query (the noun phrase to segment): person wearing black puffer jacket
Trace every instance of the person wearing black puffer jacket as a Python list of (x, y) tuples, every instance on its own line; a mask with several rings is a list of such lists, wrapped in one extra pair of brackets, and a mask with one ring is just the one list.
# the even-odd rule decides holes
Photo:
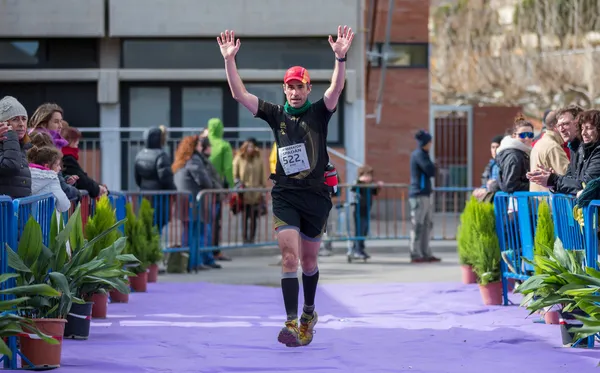
[(141, 191), (165, 191), (176, 190), (173, 175), (171, 168), (172, 163), (169, 155), (163, 149), (166, 142), (166, 129), (163, 125), (156, 128), (151, 128), (145, 133), (146, 143), (146, 147), (136, 155), (134, 172), (136, 183)]
[(7, 195), (13, 198), (21, 198), (30, 196), (32, 192), (31, 187), (31, 175), (26, 155), (26, 151), (30, 146), (27, 134), (27, 123), (28, 115), (26, 110), (22, 104), (17, 101), (14, 97), (6, 96), (0, 100), (0, 195)]
[(515, 119), (509, 136), (504, 137), (497, 150), (496, 161), (499, 167), (498, 184), (499, 189), (503, 192), (510, 193), (521, 191), (529, 191), (529, 181), (527, 177), (530, 166), (530, 160), (529, 156), (532, 148), (531, 144), (534, 138), (533, 125), (520, 114)]

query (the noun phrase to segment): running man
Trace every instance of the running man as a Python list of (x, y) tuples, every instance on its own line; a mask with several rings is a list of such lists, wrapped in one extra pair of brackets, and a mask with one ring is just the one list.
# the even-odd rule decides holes
[[(272, 198), (274, 223), (282, 256), (282, 277), (281, 284), (287, 319), (277, 338), (279, 342), (289, 347), (307, 346), (313, 340), (313, 331), (318, 319), (314, 304), (319, 274), (317, 261), (321, 238), (332, 205), (330, 191), (325, 184), (324, 174), (329, 158), (326, 147), (329, 121), (334, 113), (345, 82), (345, 67), (346, 55), (355, 36), (350, 27), (339, 26), (336, 41), (329, 35), (329, 42), (334, 53), (335, 63), (331, 84), (322, 98), (313, 103), (307, 100), (312, 87), (307, 69), (299, 66), (291, 67), (284, 76), (283, 88), (286, 98), (286, 105), (279, 105), (262, 100), (247, 91), (237, 71), (235, 57), (240, 47), (240, 39), (235, 40), (234, 31), (226, 31), (216, 38), (224, 58), (227, 78), (234, 99), (248, 109), (254, 116), (267, 122), (273, 131), (278, 151), (276, 172), (269, 177), (273, 180)], [(298, 299), (299, 295), (298, 264), (300, 258), (304, 296), (303, 313), (298, 322)]]

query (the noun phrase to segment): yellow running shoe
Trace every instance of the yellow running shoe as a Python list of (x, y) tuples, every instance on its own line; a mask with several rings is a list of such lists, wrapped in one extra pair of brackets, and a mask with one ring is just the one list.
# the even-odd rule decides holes
[(299, 339), (300, 331), (299, 333), (298, 322), (297, 320), (290, 320), (285, 322), (285, 326), (281, 330), (278, 336), (278, 341), (283, 344), (284, 344), (288, 347), (297, 347), (301, 345)]
[(313, 316), (303, 313), (300, 319), (299, 333), (299, 337), (298, 337), (300, 345), (303, 346), (309, 345), (312, 342), (314, 333), (314, 328), (318, 321), (318, 316), (316, 312), (313, 312)]

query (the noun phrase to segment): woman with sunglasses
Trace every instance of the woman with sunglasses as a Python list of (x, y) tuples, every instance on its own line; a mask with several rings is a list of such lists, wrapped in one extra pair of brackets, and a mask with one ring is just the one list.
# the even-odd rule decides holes
[(497, 152), (496, 160), (499, 167), (498, 184), (500, 190), (507, 193), (511, 193), (519, 191), (529, 191), (529, 181), (527, 177), (530, 166), (529, 156), (532, 148), (531, 146), (534, 136), (533, 125), (520, 114), (514, 119), (514, 124), (509, 133), (501, 142)]

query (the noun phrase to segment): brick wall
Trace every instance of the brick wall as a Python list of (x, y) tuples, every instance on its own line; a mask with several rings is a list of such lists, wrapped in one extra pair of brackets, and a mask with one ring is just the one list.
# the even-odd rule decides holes
[(491, 141), (494, 136), (503, 134), (507, 129), (511, 127), (513, 120), (517, 113), (521, 111), (521, 107), (494, 107), (489, 106), (485, 107), (474, 107), (473, 116), (474, 120), (473, 127), (473, 186), (476, 187), (480, 186), (480, 177), (486, 165), (491, 157), (490, 148)]
[[(429, 129), (429, 70), (424, 68), (387, 68), (381, 122), (377, 125), (374, 119), (366, 119), (366, 162), (375, 169), (376, 177), (387, 182), (405, 183), (409, 181), (409, 156), (416, 146), (413, 134), (417, 129)], [(428, 42), (429, 0), (395, 0), (391, 38), (391, 42)], [(379, 3), (375, 30), (376, 42), (384, 42), (387, 17), (388, 1), (380, 0)], [(372, 68), (368, 91), (368, 100), (366, 108), (368, 114), (375, 112), (375, 102), (379, 86), (380, 68)]]

